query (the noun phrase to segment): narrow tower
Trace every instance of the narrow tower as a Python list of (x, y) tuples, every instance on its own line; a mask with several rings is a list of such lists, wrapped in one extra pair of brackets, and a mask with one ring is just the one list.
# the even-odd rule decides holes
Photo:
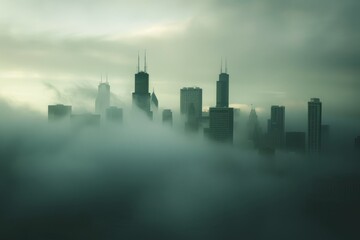
[(152, 118), (152, 113), (150, 109), (150, 103), (149, 82), (149, 75), (147, 72), (146, 53), (145, 51), (144, 60), (144, 69), (142, 72), (140, 69), (140, 58), (138, 54), (138, 71), (135, 75), (135, 90), (132, 94), (133, 106), (135, 105), (136, 106), (142, 110), (151, 118)]
[(309, 152), (320, 152), (321, 148), (321, 134), (322, 112), (322, 103), (321, 103), (319, 98), (312, 98), (308, 103), (308, 148)]
[(217, 82), (216, 99), (216, 107), (225, 107), (225, 108), (229, 107), (229, 75), (227, 72), (227, 60), (225, 60), (225, 72), (223, 72), (223, 63), (221, 59), (221, 66), (220, 70), (219, 79)]
[(106, 82), (102, 82), (102, 74), (101, 76), (101, 81), (99, 85), (98, 86), (98, 93), (95, 102), (95, 112), (98, 114), (104, 115), (106, 110), (110, 105), (110, 86), (109, 84), (107, 74), (106, 77)]

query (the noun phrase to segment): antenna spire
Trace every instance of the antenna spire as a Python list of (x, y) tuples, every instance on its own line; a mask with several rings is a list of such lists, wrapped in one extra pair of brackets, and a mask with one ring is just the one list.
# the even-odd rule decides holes
[(138, 53), (138, 62), (137, 71), (140, 72), (140, 60), (139, 51)]
[(144, 58), (144, 72), (147, 72), (147, 62), (146, 59), (147, 61), (146, 56), (146, 51), (145, 49)]
[(228, 73), (227, 62), (227, 58), (225, 58), (225, 73)]

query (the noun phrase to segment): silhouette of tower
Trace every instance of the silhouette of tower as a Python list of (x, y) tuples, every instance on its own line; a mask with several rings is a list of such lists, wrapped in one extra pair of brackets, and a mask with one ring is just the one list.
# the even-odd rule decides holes
[(268, 122), (268, 133), (274, 147), (284, 147), (285, 139), (285, 107), (283, 106), (271, 106), (271, 117)]
[(225, 59), (225, 72), (223, 72), (223, 64), (221, 60), (221, 67), (219, 76), (219, 80), (217, 81), (216, 100), (216, 107), (228, 107), (229, 105), (229, 75), (227, 72), (227, 62)]
[(154, 89), (151, 95), (151, 109), (154, 110), (158, 110), (158, 100), (156, 95), (154, 91)]
[(255, 147), (257, 147), (259, 146), (261, 131), (258, 119), (255, 108), (252, 108), (250, 112), (250, 113), (247, 125), (247, 129), (248, 139), (251, 141), (253, 141)]
[(233, 130), (234, 116), (234, 112), (233, 108), (219, 107), (213, 107), (209, 109), (209, 130), (207, 130), (210, 135), (211, 139), (221, 142), (233, 143)]
[(132, 94), (132, 98), (133, 104), (142, 110), (151, 118), (152, 118), (152, 113), (150, 109), (150, 94), (148, 88), (149, 90), (149, 75), (147, 72), (146, 53), (145, 51), (144, 60), (144, 70), (140, 72), (140, 59), (138, 54), (138, 71), (135, 75), (135, 90)]
[(56, 105), (49, 105), (48, 108), (48, 121), (50, 122), (54, 122), (59, 120), (70, 119), (70, 116), (72, 112), (72, 106), (62, 105), (63, 104), (58, 104)]
[(172, 126), (173, 122), (173, 120), (172, 111), (169, 109), (164, 109), (162, 113), (162, 121), (164, 124), (168, 124), (168, 125)]
[(311, 98), (311, 99), (308, 103), (308, 148), (309, 152), (320, 152), (321, 148), (321, 134), (322, 112), (322, 103), (321, 103), (319, 98)]
[(188, 87), (190, 88), (182, 88), (180, 91), (180, 110), (182, 115), (188, 114), (189, 112), (190, 106), (192, 106), (194, 113), (191, 113), (196, 117), (198, 121), (200, 121), (202, 114), (202, 89), (197, 87), (196, 88), (192, 88)]
[(101, 77), (101, 81), (99, 85), (98, 86), (98, 93), (95, 102), (95, 112), (98, 114), (104, 115), (106, 110), (110, 105), (110, 85), (109, 85), (107, 77), (106, 78), (106, 82), (103, 83)]

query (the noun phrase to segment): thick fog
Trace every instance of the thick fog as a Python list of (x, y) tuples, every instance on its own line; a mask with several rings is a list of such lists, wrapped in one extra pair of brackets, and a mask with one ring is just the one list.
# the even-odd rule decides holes
[(272, 157), (261, 156), (257, 152), (227, 145), (219, 145), (202, 139), (184, 135), (178, 131), (147, 120), (136, 114), (119, 126), (101, 126), (97, 128), (74, 128), (65, 123), (49, 124), (46, 118), (24, 108), (13, 108), (7, 103), (1, 101), (0, 134), (0, 234), (2, 239), (291, 239), (357, 239), (360, 194), (359, 155), (340, 152), (332, 157), (312, 157), (290, 153), (280, 153)]

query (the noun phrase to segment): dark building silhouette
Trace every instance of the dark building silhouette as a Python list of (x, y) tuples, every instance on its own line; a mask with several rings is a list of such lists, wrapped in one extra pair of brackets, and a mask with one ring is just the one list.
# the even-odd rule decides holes
[(188, 106), (188, 110), (186, 115), (187, 119), (185, 125), (185, 129), (188, 131), (196, 131), (199, 129), (200, 125), (201, 118), (199, 118), (197, 113), (195, 109), (194, 103), (190, 103)]
[[(104, 115), (106, 110), (110, 105), (110, 86), (108, 82), (108, 80), (107, 78), (105, 83), (101, 82), (98, 86), (98, 91), (97, 96), (95, 102), (95, 113), (99, 114)], [(102, 79), (101, 80), (102, 82)]]
[(291, 152), (304, 153), (306, 150), (306, 136), (305, 132), (286, 132), (286, 150), (290, 151)]
[(308, 103), (308, 148), (309, 152), (320, 152), (321, 148), (321, 134), (322, 112), (322, 104), (318, 98), (312, 98)]
[(197, 87), (185, 87), (187, 88), (182, 88), (180, 91), (180, 111), (182, 115), (187, 115), (190, 108), (193, 108), (195, 116), (200, 119), (202, 115), (202, 89)]
[(259, 146), (261, 139), (261, 130), (256, 112), (255, 108), (252, 108), (250, 112), (249, 117), (247, 124), (247, 139), (253, 142), (255, 147), (259, 147)]
[(164, 109), (162, 113), (162, 122), (165, 124), (169, 124), (171, 127), (173, 123), (173, 118), (172, 111), (169, 109)]
[(113, 106), (112, 106), (106, 109), (106, 116), (105, 114), (106, 121), (116, 123), (122, 123), (123, 121), (123, 109)]
[(274, 148), (280, 148), (284, 147), (285, 143), (285, 107), (283, 106), (271, 106), (271, 117), (268, 121), (268, 136)]
[(100, 125), (100, 121), (101, 115), (99, 114), (95, 114), (87, 113), (85, 114), (72, 114), (71, 117), (71, 125), (74, 127), (99, 127)]
[(51, 122), (67, 119), (70, 119), (70, 116), (72, 112), (72, 107), (70, 106), (59, 104), (55, 105), (49, 105), (48, 108), (48, 121)]
[(193, 87), (188, 87), (190, 88), (182, 88), (180, 91), (180, 108), (181, 114), (186, 116), (185, 130), (189, 131), (197, 131), (199, 128), (202, 116), (202, 89), (197, 87), (191, 88)]
[(234, 113), (233, 108), (222, 108), (212, 107), (209, 111), (209, 129), (204, 130), (204, 134), (209, 136), (212, 139), (216, 141), (222, 142), (233, 143), (233, 133)]
[(156, 111), (158, 110), (159, 105), (157, 97), (154, 91), (154, 89), (151, 95), (151, 110)]
[(147, 72), (146, 67), (147, 69), (146, 60), (146, 55), (145, 53), (144, 62), (144, 70), (140, 72), (140, 60), (138, 55), (138, 71), (135, 75), (135, 90), (132, 94), (132, 97), (133, 105), (137, 106), (138, 108), (142, 110), (151, 118), (152, 118), (152, 113), (150, 109), (150, 103), (149, 82), (149, 75)]
[(225, 107), (225, 108), (229, 107), (229, 75), (227, 72), (227, 64), (225, 61), (225, 72), (223, 72), (222, 62), (221, 64), (221, 68), (219, 78), (216, 85), (217, 86), (216, 91), (216, 107)]

